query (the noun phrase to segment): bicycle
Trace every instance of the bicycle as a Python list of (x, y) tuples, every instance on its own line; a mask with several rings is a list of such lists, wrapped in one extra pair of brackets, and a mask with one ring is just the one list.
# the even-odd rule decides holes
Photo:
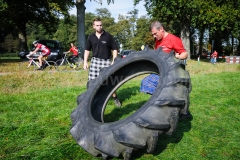
[(73, 69), (75, 70), (79, 70), (83, 68), (82, 63), (83, 65), (83, 59), (79, 56), (76, 58), (74, 58), (74, 63), (69, 62), (67, 58), (67, 52), (64, 52), (64, 54), (63, 58), (56, 61), (56, 63), (58, 66), (58, 70), (61, 71), (67, 70), (68, 67)]
[[(40, 63), (39, 65), (38, 58), (39, 54), (40, 54), (42, 53), (38, 53), (33, 55), (29, 56), (31, 55), (26, 55), (26, 58), (29, 59), (29, 63), (27, 67), (28, 68), (33, 65), (34, 69), (35, 72), (39, 67), (40, 69)], [(52, 70), (52, 66), (54, 66), (55, 69), (58, 70), (58, 66), (56, 62), (52, 61), (48, 61), (47, 58), (46, 56), (43, 60), (43, 64), (42, 64), (45, 71), (47, 67), (48, 69)]]

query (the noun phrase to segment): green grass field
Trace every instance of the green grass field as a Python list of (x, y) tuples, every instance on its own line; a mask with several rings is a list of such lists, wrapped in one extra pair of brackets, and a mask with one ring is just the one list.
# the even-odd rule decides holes
[[(90, 155), (79, 146), (72, 137), (69, 131), (71, 126), (70, 113), (77, 107), (76, 103), (76, 99), (78, 95), (86, 91), (87, 72), (83, 70), (76, 72), (38, 71), (34, 72), (26, 67), (26, 63), (10, 61), (5, 62), (1, 60), (0, 65), (0, 147), (0, 159), (51, 159), (62, 160), (79, 159), (83, 160), (102, 159)], [(160, 134), (156, 150), (152, 154), (147, 154), (145, 150), (139, 150), (133, 151), (132, 159), (146, 160), (144, 159), (156, 160), (160, 159), (167, 160), (172, 159), (176, 160), (183, 159), (196, 160), (203, 159), (236, 160), (240, 159), (240, 113), (239, 109), (240, 103), (240, 65), (220, 63), (212, 65), (208, 62), (198, 62), (192, 60), (188, 61), (187, 69), (190, 73), (192, 82), (193, 89), (190, 95), (190, 110), (193, 116), (193, 121), (184, 120), (179, 122), (176, 132), (171, 136)], [(123, 102), (123, 107), (119, 108), (115, 108), (111, 99), (108, 105), (110, 109), (106, 111), (106, 121), (115, 121), (123, 118), (129, 115), (149, 99), (149, 95), (139, 93), (139, 85), (142, 77), (138, 77), (126, 83), (117, 91), (119, 99)]]

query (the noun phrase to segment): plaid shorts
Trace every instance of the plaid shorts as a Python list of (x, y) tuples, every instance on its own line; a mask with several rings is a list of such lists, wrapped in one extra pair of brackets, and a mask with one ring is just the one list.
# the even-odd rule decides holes
[(150, 75), (144, 78), (141, 82), (140, 92), (142, 92), (147, 93), (152, 95), (154, 92), (158, 84), (158, 82), (160, 78), (160, 76), (155, 74), (150, 74)]
[(90, 66), (89, 71), (88, 80), (95, 79), (99, 74), (101, 68), (108, 67), (111, 65), (111, 61), (112, 60), (108, 59), (107, 60), (94, 57), (92, 57)]

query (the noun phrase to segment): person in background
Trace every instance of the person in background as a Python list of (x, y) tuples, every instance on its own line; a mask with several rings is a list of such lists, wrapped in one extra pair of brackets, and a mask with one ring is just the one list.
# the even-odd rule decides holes
[(215, 50), (214, 49), (213, 56), (213, 64), (216, 64), (217, 60), (218, 52)]
[(78, 51), (77, 47), (75, 47), (73, 43), (69, 44), (71, 45), (71, 49), (70, 47), (69, 51), (66, 52), (66, 54), (71, 52), (73, 54), (69, 56), (68, 59), (69, 62), (74, 64), (74, 67), (72, 68), (76, 68), (75, 63), (75, 61), (74, 61), (78, 56)]
[[(108, 67), (113, 64), (115, 59), (117, 56), (118, 48), (116, 43), (112, 35), (104, 30), (103, 31), (103, 27), (102, 22), (100, 18), (95, 18), (93, 21), (93, 27), (96, 31), (94, 33), (90, 34), (86, 42), (84, 56), (84, 70), (88, 69), (88, 65), (87, 61), (91, 50), (92, 50), (92, 56), (89, 71), (88, 80), (94, 79), (99, 76), (100, 69), (104, 67)], [(113, 97), (115, 105), (119, 107), (121, 106), (121, 103), (117, 97), (116, 93), (113, 93), (112, 97)]]
[[(185, 49), (183, 45), (182, 40), (178, 37), (165, 31), (165, 30), (162, 24), (158, 21), (155, 21), (151, 23), (150, 27), (150, 31), (155, 40), (155, 43), (154, 48), (157, 49), (162, 46), (162, 50), (168, 54), (173, 50), (175, 51), (175, 56), (177, 59), (184, 60), (188, 57), (188, 54)], [(153, 94), (158, 84), (159, 79), (160, 79), (159, 75), (155, 74), (150, 74), (150, 75), (144, 78), (141, 82), (140, 92), (148, 93), (149, 94)], [(190, 106), (187, 106), (187, 107), (181, 110), (180, 113), (180, 118), (192, 118), (192, 116), (189, 111), (188, 108)]]
[(40, 50), (42, 54), (38, 57), (40, 68), (38, 68), (38, 70), (42, 70), (44, 69), (42, 61), (43, 57), (48, 57), (50, 54), (51, 53), (49, 48), (42, 44), (38, 43), (38, 41), (34, 41), (33, 44), (35, 46), (35, 50), (31, 52), (30, 53), (29, 55), (31, 56), (32, 55), (38, 51)]

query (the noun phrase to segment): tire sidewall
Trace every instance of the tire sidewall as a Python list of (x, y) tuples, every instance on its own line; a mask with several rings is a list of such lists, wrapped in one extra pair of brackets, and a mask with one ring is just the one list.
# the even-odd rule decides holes
[[(82, 117), (89, 117), (87, 118), (82, 118), (83, 123), (87, 123), (86, 127), (90, 130), (100, 131), (99, 130), (105, 131), (117, 129), (124, 125), (133, 121), (136, 119), (147, 109), (154, 103), (157, 96), (161, 93), (162, 89), (166, 86), (168, 79), (167, 80), (167, 75), (171, 66), (170, 67), (168, 62), (167, 64), (167, 59), (171, 59), (175, 56), (174, 55), (173, 53), (168, 54), (164, 52), (160, 51), (162, 50), (160, 49), (156, 50), (150, 50), (138, 52), (134, 54), (132, 54), (127, 57), (117, 61), (111, 66), (106, 68), (104, 68), (104, 72), (101, 72), (99, 76), (96, 79), (92, 80), (88, 87), (88, 90), (84, 93), (84, 98), (79, 105), (79, 107), (84, 107), (82, 111), (84, 112), (84, 116)], [(139, 61), (150, 61), (155, 64), (158, 68), (158, 74), (159, 72), (161, 78), (160, 79), (157, 87), (154, 93), (148, 101), (144, 105), (139, 107), (139, 108), (136, 112), (122, 120), (117, 121), (109, 123), (102, 123), (95, 120), (92, 115), (91, 107), (93, 99), (95, 99), (95, 95), (99, 88), (106, 78), (110, 76), (123, 67), (134, 62), (138, 62)]]

